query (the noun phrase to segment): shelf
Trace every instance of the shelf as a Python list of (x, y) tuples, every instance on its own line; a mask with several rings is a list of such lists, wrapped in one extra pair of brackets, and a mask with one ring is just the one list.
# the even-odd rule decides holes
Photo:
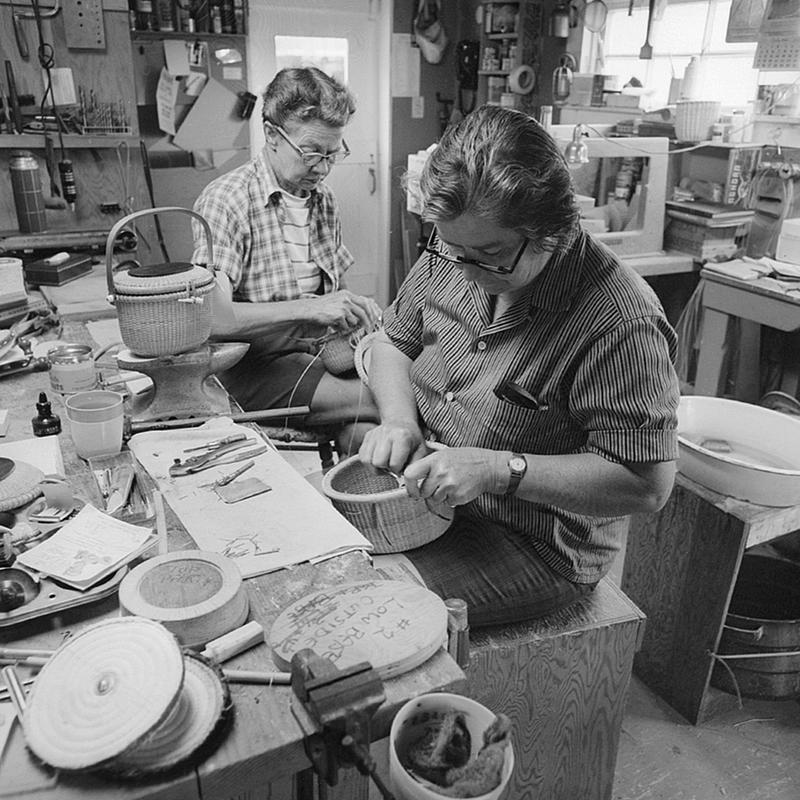
[(487, 40), (516, 40), (519, 38), (519, 34), (516, 32), (503, 33), (498, 32), (494, 32), (486, 34)]
[(179, 40), (188, 39), (204, 40), (205, 39), (217, 39), (227, 37), (244, 41), (247, 39), (247, 34), (177, 31), (141, 31), (131, 30), (131, 41), (155, 41), (167, 39)]
[[(47, 131), (55, 147), (60, 147), (62, 137), (65, 149), (99, 149), (116, 147), (121, 143), (133, 144), (138, 146), (139, 136), (132, 134), (82, 135), (76, 134), (63, 134), (60, 139), (57, 131)], [(44, 134), (0, 134), (0, 149), (45, 149), (45, 143)]]
[(479, 70), (477, 75), (486, 76), (494, 76), (505, 77), (509, 75), (511, 71), (503, 70), (494, 70), (490, 71), (484, 70)]

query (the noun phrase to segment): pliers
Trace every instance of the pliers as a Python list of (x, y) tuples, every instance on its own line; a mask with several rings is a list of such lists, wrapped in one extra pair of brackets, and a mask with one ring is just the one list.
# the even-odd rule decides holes
[(169, 469), (170, 476), (175, 477), (191, 474), (219, 465), (248, 459), (266, 451), (266, 444), (247, 450), (239, 450), (254, 443), (253, 440), (243, 439), (212, 447), (208, 452), (190, 457), (182, 461), (177, 457)]

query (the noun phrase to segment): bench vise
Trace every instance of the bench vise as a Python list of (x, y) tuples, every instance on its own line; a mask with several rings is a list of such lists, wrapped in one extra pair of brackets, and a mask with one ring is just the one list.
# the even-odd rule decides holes
[[(293, 713), (303, 729), (305, 749), (315, 772), (329, 786), (337, 785), (339, 768), (355, 766), (362, 775), (370, 776), (386, 800), (395, 800), (376, 772), (376, 764), (369, 751), (371, 718), (385, 699), (383, 684), (377, 673), (367, 661), (340, 670), (329, 659), (318, 656), (312, 649), (302, 649), (293, 656), (291, 664), (291, 683), (294, 694), (308, 715), (298, 714), (293, 704)], [(317, 780), (321, 798), (324, 792), (323, 784)], [(307, 716), (311, 717), (314, 726), (308, 726)]]

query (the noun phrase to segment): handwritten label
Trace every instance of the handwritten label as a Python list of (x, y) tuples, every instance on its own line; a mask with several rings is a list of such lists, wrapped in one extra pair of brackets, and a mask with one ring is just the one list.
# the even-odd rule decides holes
[(424, 588), (398, 581), (375, 580), (334, 587), (316, 592), (295, 602), (280, 615), (270, 634), (270, 642), (276, 657), (287, 667), (296, 651), (308, 648), (342, 669), (367, 660), (380, 672), (415, 659), (418, 652), (427, 652), (427, 659), (445, 638), (447, 613), (442, 600)]

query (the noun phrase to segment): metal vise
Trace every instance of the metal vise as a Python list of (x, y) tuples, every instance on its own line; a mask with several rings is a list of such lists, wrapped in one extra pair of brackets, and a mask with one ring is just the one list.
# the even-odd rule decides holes
[(305, 748), (314, 770), (329, 786), (337, 785), (339, 768), (355, 766), (361, 774), (371, 777), (386, 800), (394, 799), (375, 771), (377, 767), (369, 751), (371, 718), (385, 699), (383, 684), (377, 673), (367, 661), (342, 670), (338, 669), (329, 659), (318, 656), (313, 650), (303, 649), (293, 656), (291, 664), (291, 683), (293, 692), (315, 724), (314, 728), (308, 729), (307, 722), (294, 712), (305, 734)]

